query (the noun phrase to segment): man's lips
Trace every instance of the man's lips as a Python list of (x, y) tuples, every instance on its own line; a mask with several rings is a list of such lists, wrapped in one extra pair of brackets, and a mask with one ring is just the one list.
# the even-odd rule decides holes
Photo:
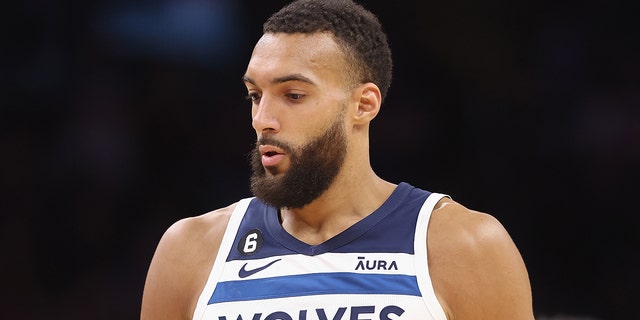
[(281, 162), (285, 155), (284, 151), (277, 147), (270, 145), (259, 145), (258, 149), (261, 155), (261, 161), (264, 167), (270, 167), (275, 166)]

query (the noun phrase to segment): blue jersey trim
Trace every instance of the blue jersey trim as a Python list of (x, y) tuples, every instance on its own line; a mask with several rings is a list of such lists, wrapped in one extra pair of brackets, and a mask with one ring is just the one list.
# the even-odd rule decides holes
[[(413, 236), (418, 213), (422, 205), (430, 193), (403, 182), (397, 186), (385, 203), (371, 214), (341, 233), (319, 245), (309, 245), (297, 239), (284, 230), (279, 221), (277, 209), (267, 205), (255, 197), (248, 208), (239, 229), (231, 251), (227, 257), (227, 261), (257, 259), (294, 254), (313, 256), (328, 252), (344, 253), (351, 252), (388, 252), (413, 254), (413, 238), (407, 238)], [(264, 246), (253, 254), (247, 255), (237, 250), (238, 244), (246, 233), (253, 229), (259, 229), (264, 237)]]
[(218, 283), (213, 294), (209, 300), (208, 304), (226, 302), (241, 301), (325, 294), (390, 294), (420, 296), (416, 276), (402, 275), (340, 273), (317, 273), (313, 274), (286, 276), (252, 280), (230, 281)]

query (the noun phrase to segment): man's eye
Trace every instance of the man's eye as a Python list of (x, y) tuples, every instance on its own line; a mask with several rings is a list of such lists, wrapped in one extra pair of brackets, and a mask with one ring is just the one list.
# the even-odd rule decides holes
[(246, 99), (252, 101), (252, 102), (256, 102), (260, 100), (260, 95), (257, 93), (249, 93), (246, 97)]
[(302, 94), (287, 94), (288, 97), (293, 100), (299, 100), (303, 98), (305, 96)]

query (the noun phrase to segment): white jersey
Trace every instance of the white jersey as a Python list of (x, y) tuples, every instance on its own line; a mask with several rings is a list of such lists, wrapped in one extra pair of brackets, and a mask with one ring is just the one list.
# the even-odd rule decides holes
[(428, 224), (433, 207), (445, 195), (432, 193), (401, 183), (383, 205), (371, 214), (341, 233), (319, 245), (309, 245), (298, 240), (285, 231), (279, 222), (277, 209), (267, 205), (254, 197), (239, 201), (231, 217), (210, 275), (196, 306), (193, 319), (202, 320), (386, 320), (396, 319), (417, 320), (445, 320), (446, 316), (434, 293), (428, 269), (426, 241)]

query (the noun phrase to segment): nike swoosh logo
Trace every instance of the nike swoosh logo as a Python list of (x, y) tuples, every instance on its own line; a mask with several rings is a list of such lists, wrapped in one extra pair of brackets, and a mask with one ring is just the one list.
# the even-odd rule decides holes
[(256, 273), (264, 270), (282, 259), (277, 259), (263, 266), (256, 268), (248, 270), (246, 270), (246, 265), (247, 267), (248, 263), (245, 263), (239, 271), (237, 275), (241, 278), (245, 278), (250, 276)]

